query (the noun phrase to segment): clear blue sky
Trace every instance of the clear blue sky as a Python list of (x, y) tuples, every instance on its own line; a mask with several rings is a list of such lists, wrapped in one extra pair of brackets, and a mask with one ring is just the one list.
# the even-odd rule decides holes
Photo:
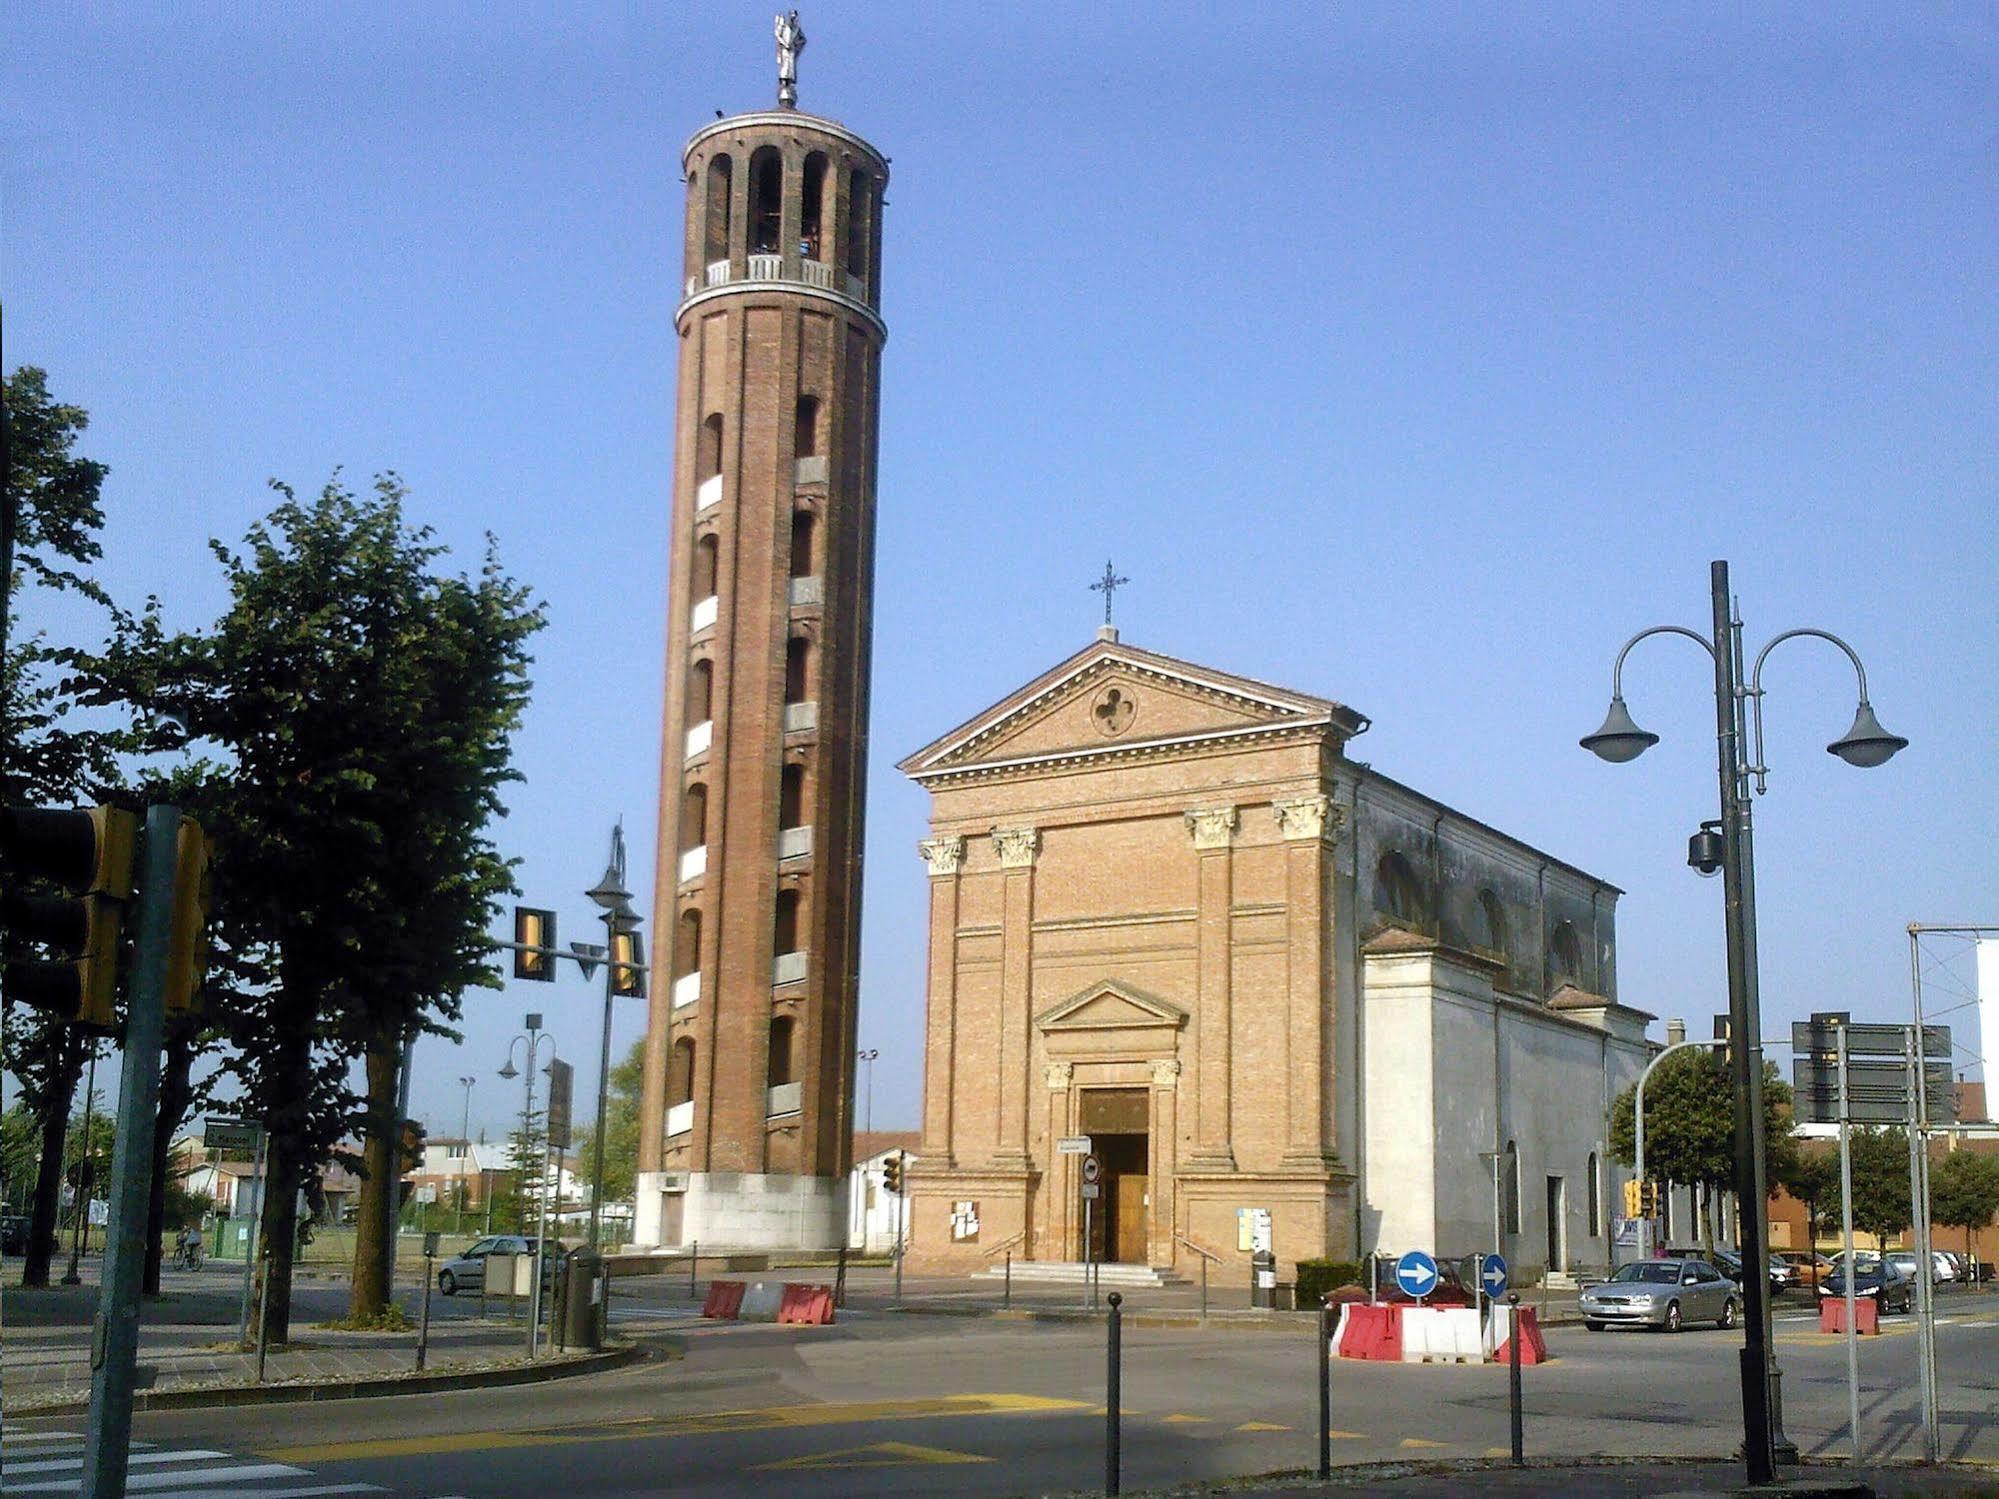
[[(1672, 639), (1641, 647), (1626, 678), (1633, 712), (1668, 741), (1634, 766), (1604, 767), (1574, 744), (1602, 715), (1616, 646), (1654, 621), (1706, 626), (1709, 559), (1732, 560), (1753, 645), (1794, 624), (1831, 628), (1860, 649), (1883, 720), (1915, 743), (1885, 770), (1857, 773), (1823, 753), (1853, 711), (1851, 672), (1829, 647), (1785, 646), (1768, 672), (1771, 794), (1757, 805), (1766, 1034), (1813, 1007), (1889, 1020), (1907, 1012), (1907, 921), (1999, 920), (1994, 344), (1999, 330), (1999, 27), (1989, 6), (1675, 7), (1028, 5), (810, 5), (800, 103), (857, 128), (892, 156), (862, 1041), (877, 1048), (875, 1125), (914, 1125), (920, 1087), (926, 805), (891, 763), (1086, 642), (1098, 618), (1088, 584), (1108, 554), (1131, 579), (1118, 618), (1129, 641), (1348, 701), (1375, 720), (1354, 751), (1384, 771), (1620, 884), (1623, 997), (1699, 1025), (1723, 1004), (1720, 888), (1684, 870), (1684, 838), (1715, 807), (1711, 682), (1701, 653)], [(94, 417), (87, 450), (110, 465), (106, 578), (128, 600), (158, 591), (177, 624), (211, 620), (221, 599), (206, 537), (238, 538), (280, 475), (303, 488), (392, 466), (468, 568), (487, 529), (550, 605), (511, 818), (498, 830), (532, 902), (559, 906), (579, 937), (613, 817), (626, 815), (642, 896), (651, 888), (684, 138), (714, 116), (772, 102), (771, 4), (657, 7), (41, 7), (0, 58), (7, 366), (31, 362)], [(492, 1077), (525, 1008), (545, 1010), (568, 1057), (594, 1059), (598, 999), (575, 978), (470, 998), (464, 1049), (423, 1044), (414, 1101), (438, 1133), (457, 1125), (460, 1073), (478, 1074), (473, 1123), (499, 1132), (519, 1095)]]

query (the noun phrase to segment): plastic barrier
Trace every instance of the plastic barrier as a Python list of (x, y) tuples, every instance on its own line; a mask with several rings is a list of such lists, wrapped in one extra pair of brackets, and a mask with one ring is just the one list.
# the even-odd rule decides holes
[[(1522, 1305), (1518, 1310), (1521, 1345), (1520, 1361), (1523, 1367), (1545, 1363), (1550, 1356), (1534, 1309)], [(1508, 1325), (1509, 1309), (1501, 1303), (1493, 1308), (1493, 1341), (1495, 1345), (1493, 1361), (1504, 1364), (1510, 1362), (1510, 1341), (1503, 1337)]]
[(702, 1312), (702, 1317), (730, 1320), (736, 1319), (740, 1313), (746, 1290), (744, 1281), (712, 1281)]
[(743, 1295), (737, 1315), (741, 1321), (776, 1322), (784, 1291), (783, 1283), (761, 1282), (751, 1284)]
[(823, 1285), (787, 1283), (784, 1287), (776, 1319), (780, 1324), (811, 1325), (831, 1325), (835, 1320), (832, 1287)]
[[(1822, 1296), (1819, 1305), (1819, 1330), (1826, 1333), (1843, 1333), (1845, 1329), (1845, 1300), (1843, 1296)], [(1856, 1296), (1855, 1301), (1855, 1329), (1857, 1335), (1879, 1335), (1879, 1307), (1874, 1297)]]
[(1468, 1307), (1399, 1307), (1401, 1328), (1401, 1357), (1403, 1362), (1484, 1363), (1486, 1355), (1486, 1337), (1478, 1312)]
[(1399, 1305), (1371, 1305), (1352, 1303), (1344, 1306), (1335, 1340), (1335, 1350), (1340, 1357), (1365, 1360), (1400, 1361), (1402, 1357), (1402, 1339), (1401, 1322), (1405, 1308)]

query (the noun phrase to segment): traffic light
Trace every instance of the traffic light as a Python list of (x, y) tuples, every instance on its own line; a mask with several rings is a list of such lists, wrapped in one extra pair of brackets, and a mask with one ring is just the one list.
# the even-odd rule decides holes
[(205, 929), (209, 892), (210, 843), (200, 824), (191, 818), (181, 817), (177, 832), (173, 906), (169, 934), (165, 1003), (168, 1014), (195, 1010), (206, 968), (207, 946)]
[(900, 1151), (884, 1159), (882, 1167), (883, 1187), (888, 1193), (899, 1194), (903, 1191), (903, 1158)]
[(613, 961), (612, 986), (614, 995), (645, 998), (646, 991), (643, 944), (639, 932), (619, 930), (613, 933)]
[(1623, 1182), (1624, 1215), (1628, 1220), (1643, 1217), (1644, 1196), (1642, 1184), (1636, 1177)]
[(1640, 1216), (1648, 1218), (1656, 1218), (1660, 1216), (1660, 1190), (1658, 1182), (1648, 1181), (1643, 1184), (1643, 1197), (1642, 1201), (1643, 1211)]
[(516, 906), (514, 911), (515, 941), (513, 975), (517, 978), (553, 983), (555, 975), (556, 913), (551, 910)]
[[(137, 820), (131, 812), (101, 805), (84, 811), (13, 807), (0, 811), (0, 851), (6, 862), (6, 895), (0, 905), (0, 924), (5, 930), (5, 989), (9, 997), (99, 1032), (114, 1032), (119, 948), (125, 907), (131, 896)], [(22, 887), (35, 883), (58, 886), (67, 894), (25, 894)], [(39, 959), (27, 955), (31, 945), (47, 949), (57, 956)]]

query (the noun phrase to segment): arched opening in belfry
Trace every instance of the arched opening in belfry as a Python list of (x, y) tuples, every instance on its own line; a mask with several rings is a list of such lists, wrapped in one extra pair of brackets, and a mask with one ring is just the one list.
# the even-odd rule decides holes
[(781, 830), (801, 826), (804, 819), (806, 784), (806, 770), (803, 764), (794, 762), (785, 764), (781, 772), (779, 822)]
[(690, 907), (682, 912), (678, 920), (675, 937), (674, 964), (674, 977), (681, 978), (699, 972), (702, 917), (699, 908)]
[(695, 1044), (691, 1038), (681, 1037), (673, 1043), (668, 1066), (667, 1099), (670, 1108), (693, 1102), (694, 1083)]
[(699, 471), (696, 478), (703, 481), (719, 476), (722, 470), (724, 418), (720, 412), (709, 415), (703, 422), (699, 441)]
[(825, 153), (814, 151), (805, 158), (801, 188), (800, 252), (804, 259), (823, 260), (824, 235), (823, 231), (825, 186), (828, 170), (828, 160)]
[(772, 1087), (777, 1087), (794, 1081), (794, 1042), (795, 1022), (791, 1016), (777, 1016), (770, 1021), (769, 1032), (768, 1084)]
[(730, 252), (730, 221), (733, 199), (733, 166), (729, 154), (717, 154), (708, 164), (706, 202), (704, 217), (704, 254), (706, 263), (727, 262)]
[(708, 658), (699, 658), (692, 663), (689, 670), (686, 691), (685, 720), (690, 725), (711, 721), (712, 715), (713, 664)]
[(717, 595), (719, 547), (718, 537), (711, 533), (701, 537), (696, 543), (690, 587), (691, 597), (697, 602)]
[(799, 509), (794, 511), (791, 528), (790, 575), (795, 578), (811, 577), (817, 573), (816, 541), (817, 518), (810, 510)]
[(873, 204), (872, 185), (865, 170), (855, 169), (849, 175), (846, 270), (853, 275), (863, 278), (867, 272), (871, 247)]
[(1508, 931), (1503, 902), (1494, 890), (1488, 887), (1479, 890), (1477, 901), (1480, 929), (1476, 941), (1488, 951), (1504, 955), (1507, 951)]
[(1565, 920), (1556, 924), (1550, 938), (1550, 959), (1551, 977), (1557, 987), (1566, 984), (1580, 985), (1582, 980), (1582, 953), (1578, 935), (1572, 923)]
[(780, 956), (800, 950), (799, 918), (800, 896), (796, 889), (787, 888), (779, 892), (776, 899), (773, 928), (773, 951)]
[(803, 637), (794, 636), (787, 642), (784, 702), (791, 704), (812, 701), (811, 687), (812, 651), (811, 642)]
[(750, 253), (778, 253), (781, 248), (782, 193), (783, 167), (781, 155), (775, 146), (763, 146), (753, 152), (750, 163)]
[(704, 783), (696, 782), (688, 786), (682, 801), (680, 848), (683, 853), (706, 845), (707, 791)]
[(794, 458), (815, 457), (819, 451), (820, 401), (815, 395), (805, 394), (798, 397), (795, 409), (794, 440)]
[(1407, 859), (1398, 852), (1391, 850), (1383, 855), (1376, 868), (1375, 909), (1391, 921), (1412, 930), (1425, 930), (1424, 907), (1421, 885)]

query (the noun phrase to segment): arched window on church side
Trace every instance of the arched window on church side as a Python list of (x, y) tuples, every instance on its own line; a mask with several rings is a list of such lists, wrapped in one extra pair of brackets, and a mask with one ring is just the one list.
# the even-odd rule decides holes
[(1550, 937), (1550, 967), (1554, 986), (1558, 988), (1566, 984), (1580, 986), (1582, 979), (1582, 955), (1578, 935), (1572, 923), (1565, 920), (1556, 924)]
[(1517, 1236), (1521, 1231), (1521, 1188), (1519, 1155), (1516, 1143), (1509, 1139), (1505, 1147), (1502, 1176), (1503, 1219), (1506, 1233)]
[(1602, 1202), (1599, 1154), (1593, 1151), (1589, 1154), (1587, 1191), (1588, 1217), (1591, 1235), (1597, 1235), (1605, 1231), (1602, 1213)]
[(1423, 928), (1423, 918), (1421, 888), (1413, 870), (1401, 853), (1391, 850), (1383, 855), (1377, 867), (1375, 901), (1377, 911), (1399, 925), (1418, 930)]
[(1481, 924), (1481, 930), (1478, 940), (1479, 944), (1491, 952), (1506, 954), (1508, 937), (1505, 909), (1500, 897), (1489, 886), (1479, 891), (1477, 901)]

